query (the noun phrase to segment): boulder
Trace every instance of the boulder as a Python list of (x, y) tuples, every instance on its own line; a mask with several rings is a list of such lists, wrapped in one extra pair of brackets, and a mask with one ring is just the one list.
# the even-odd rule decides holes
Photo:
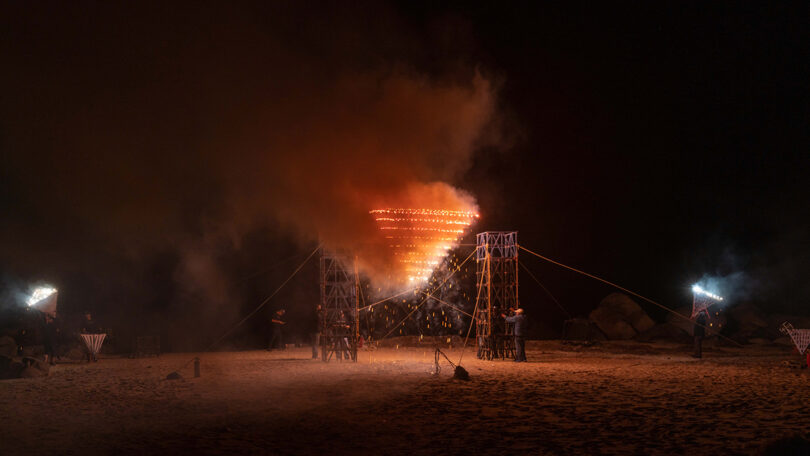
[(564, 321), (564, 326), (562, 339), (566, 341), (601, 341), (606, 339), (605, 336), (590, 320), (582, 318), (575, 318)]
[(4, 356), (10, 358), (16, 356), (17, 352), (17, 346), (16, 342), (11, 336), (6, 335), (0, 337), (0, 356)]
[(27, 367), (31, 367), (40, 371), (44, 374), (48, 376), (51, 365), (50, 364), (41, 359), (25, 357), (23, 360), (23, 364)]
[(753, 332), (760, 328), (768, 328), (769, 326), (768, 322), (763, 317), (758, 309), (752, 305), (748, 304), (742, 304), (728, 308), (727, 313), (730, 319), (734, 320), (737, 331), (744, 333), (749, 332)]
[(670, 341), (680, 343), (689, 343), (692, 341), (690, 334), (680, 327), (670, 322), (666, 322), (661, 324), (656, 325), (649, 330), (639, 334), (636, 338), (636, 340), (644, 342), (657, 341)]
[(67, 350), (64, 356), (66, 358), (73, 361), (83, 360), (86, 356), (86, 351), (78, 346), (74, 346)]
[(791, 337), (787, 336), (783, 336), (773, 340), (774, 344), (782, 346), (791, 347), (795, 347), (795, 344)]
[(776, 319), (765, 317), (759, 309), (749, 303), (744, 303), (736, 306), (729, 307), (725, 312), (728, 318), (726, 329), (726, 333), (733, 339), (745, 343), (749, 343), (754, 339), (761, 339), (774, 340), (784, 335), (779, 332), (777, 321), (784, 319), (783, 315)]
[(23, 368), (19, 374), (19, 378), (34, 378), (46, 376), (47, 374), (40, 370), (32, 366), (28, 366)]
[(691, 336), (692, 334), (694, 323), (690, 318), (692, 309), (691, 305), (687, 307), (680, 307), (674, 310), (677, 314), (677, 315), (670, 312), (667, 313), (666, 322), (682, 330)]
[(640, 306), (626, 295), (619, 293), (612, 293), (602, 300), (597, 308), (589, 314), (589, 319), (611, 340), (624, 340), (633, 338), (639, 333), (650, 330), (655, 324), (652, 320)]
[(44, 354), (44, 345), (26, 345), (22, 347), (21, 355), (25, 357), (34, 357), (39, 356)]
[(0, 355), (0, 379), (12, 378), (12, 366), (13, 360), (9, 357)]

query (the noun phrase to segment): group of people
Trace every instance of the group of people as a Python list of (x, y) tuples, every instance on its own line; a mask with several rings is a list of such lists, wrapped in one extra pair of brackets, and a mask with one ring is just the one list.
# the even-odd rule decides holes
[[(528, 319), (522, 307), (512, 310), (511, 315), (501, 314), (502, 319), (513, 327), (515, 362), (526, 362), (525, 343), (528, 327)], [(285, 348), (283, 341), (283, 328), (286, 323), (284, 319), (285, 309), (278, 309), (271, 316), (271, 329), (268, 350), (281, 349)], [(694, 339), (694, 352), (692, 356), (696, 358), (702, 358), (702, 342), (705, 337), (707, 317), (707, 312), (700, 312), (695, 316), (693, 329)], [(311, 333), (312, 343), (312, 358), (317, 359), (320, 333), (317, 329)], [(345, 343), (346, 358), (349, 359), (348, 348), (348, 341)], [(336, 352), (339, 359), (344, 350), (339, 349)], [(92, 321), (88, 312), (87, 316), (88, 321)], [(321, 312), (319, 307), (318, 316), (319, 320)], [(345, 319), (345, 315), (341, 315), (341, 319)], [(317, 327), (320, 328), (320, 320)]]
[[(44, 361), (53, 366), (60, 357), (60, 343), (63, 338), (62, 325), (56, 315), (49, 313), (42, 313), (41, 327), (44, 356)], [(68, 332), (77, 338), (83, 334), (97, 334), (103, 332), (93, 317), (91, 311), (84, 311), (77, 329), (74, 322), (71, 326), (75, 328)], [(89, 348), (85, 346), (85, 357), (88, 362), (98, 362), (97, 353), (92, 352)], [(76, 331), (78, 328), (78, 336)]]
[[(286, 324), (285, 318), (286, 310), (282, 308), (273, 311), (270, 318), (270, 329), (267, 351), (279, 350), (283, 350), (287, 347), (284, 342), (284, 328)], [(319, 305), (316, 317), (310, 329), (312, 355), (313, 360), (318, 358), (322, 323), (322, 313)], [(351, 359), (350, 348), (348, 337), (343, 337), (339, 334), (333, 335), (335, 346), (335, 354), (337, 359)], [(345, 312), (340, 312), (338, 320), (332, 322), (332, 328), (340, 332), (344, 329), (348, 330), (350, 326), (348, 318)]]
[[(523, 309), (518, 308), (514, 310), (512, 315), (508, 316), (504, 314), (501, 315), (507, 323), (513, 325), (515, 356), (515, 362), (526, 362), (525, 347), (525, 340), (527, 333), (528, 321)], [(698, 359), (702, 358), (702, 342), (706, 335), (706, 329), (708, 314), (706, 310), (698, 312), (694, 319), (693, 331), (694, 349), (693, 357)]]

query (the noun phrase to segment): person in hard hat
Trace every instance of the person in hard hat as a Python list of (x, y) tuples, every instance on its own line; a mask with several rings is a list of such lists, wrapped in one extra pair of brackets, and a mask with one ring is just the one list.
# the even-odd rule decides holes
[(507, 323), (514, 325), (515, 361), (516, 362), (526, 362), (527, 360), (525, 354), (525, 340), (528, 323), (527, 318), (522, 308), (518, 308), (514, 310), (514, 315), (510, 316), (502, 315)]

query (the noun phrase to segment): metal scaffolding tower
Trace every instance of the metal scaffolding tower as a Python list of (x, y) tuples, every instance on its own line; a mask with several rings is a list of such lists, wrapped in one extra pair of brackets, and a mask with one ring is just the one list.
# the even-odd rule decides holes
[(356, 262), (355, 258), (347, 252), (321, 249), (320, 272), (321, 302), (318, 310), (320, 347), (323, 361), (328, 362), (333, 356), (340, 361), (345, 360), (356, 361), (359, 335), (359, 307), (358, 278)]
[(518, 255), (517, 232), (490, 231), (477, 234), (476, 263), (477, 294), (479, 301), (475, 317), (478, 352), (478, 359), (488, 359), (514, 357), (513, 328), (500, 316), (519, 307), (518, 292)]

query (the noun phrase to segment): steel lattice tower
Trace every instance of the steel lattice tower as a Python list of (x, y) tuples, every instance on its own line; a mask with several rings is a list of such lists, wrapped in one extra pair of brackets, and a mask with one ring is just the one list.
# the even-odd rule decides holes
[(320, 344), (323, 362), (329, 361), (333, 355), (339, 360), (357, 360), (357, 348), (359, 336), (358, 307), (358, 278), (355, 259), (347, 252), (321, 249), (320, 272), (321, 301), (318, 311), (318, 321)]
[(514, 349), (512, 341), (513, 334), (511, 326), (506, 323), (500, 314), (519, 308), (518, 291), (518, 255), (517, 232), (492, 231), (477, 233), (476, 262), (476, 272), (478, 305), (475, 317), (478, 352), (478, 357), (483, 359), (514, 357)]

